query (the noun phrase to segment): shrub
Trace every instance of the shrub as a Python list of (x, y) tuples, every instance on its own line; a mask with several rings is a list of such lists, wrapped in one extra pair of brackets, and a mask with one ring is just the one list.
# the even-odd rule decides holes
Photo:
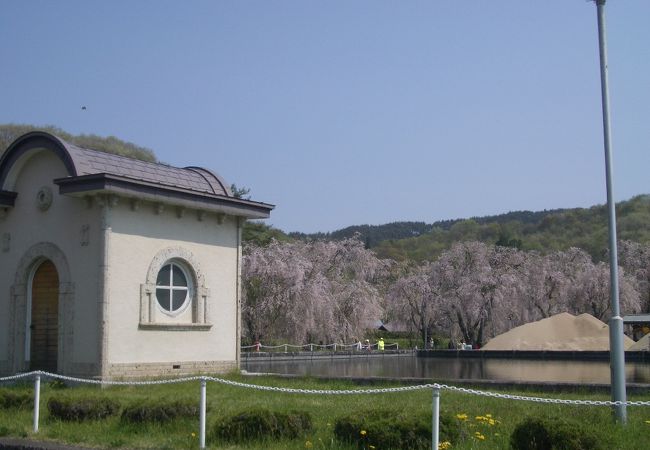
[(139, 403), (127, 406), (122, 412), (121, 416), (121, 420), (126, 422), (137, 423), (151, 422), (164, 423), (179, 418), (196, 418), (199, 414), (199, 407), (196, 402), (184, 401), (173, 401), (175, 402)]
[(68, 387), (65, 381), (58, 379), (54, 379), (49, 383), (49, 387), (52, 389), (58, 390), (67, 389)]
[(25, 409), (33, 407), (33, 395), (27, 392), (0, 391), (0, 409), (8, 409), (12, 408), (19, 409)]
[(286, 413), (276, 412), (265, 410), (248, 410), (226, 418), (223, 422), (217, 423), (213, 430), (214, 437), (224, 440), (240, 442), (250, 440), (257, 440), (267, 438), (279, 439), (284, 438), (292, 439), (304, 434), (312, 429), (312, 420), (309, 412), (293, 411)]
[(77, 397), (73, 398), (61, 397), (53, 397), (48, 401), (47, 406), (50, 416), (63, 421), (79, 421), (103, 419), (117, 413), (120, 406), (118, 402), (106, 397), (93, 396), (91, 397)]
[[(344, 442), (355, 443), (359, 447), (367, 448), (371, 446), (384, 449), (389, 448), (400, 449), (404, 448), (415, 449), (431, 449), (431, 437), (432, 433), (431, 416), (427, 414), (414, 415), (410, 413), (387, 410), (373, 410), (338, 418), (335, 423), (334, 432), (337, 439)], [(460, 424), (447, 414), (440, 414), (440, 437), (441, 441), (457, 442), (460, 436)]]
[(595, 450), (611, 448), (608, 439), (593, 429), (588, 428), (577, 422), (556, 418), (547, 418), (529, 417), (517, 424), (512, 433), (510, 439), (511, 448), (515, 450)]

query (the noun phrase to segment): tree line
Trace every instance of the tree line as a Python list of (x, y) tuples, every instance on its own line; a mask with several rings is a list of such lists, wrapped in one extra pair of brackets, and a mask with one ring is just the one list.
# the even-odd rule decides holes
[[(566, 250), (572, 247), (583, 248), (594, 260), (604, 261), (603, 243), (607, 234), (607, 214), (605, 205), (597, 205), (589, 208), (558, 209), (534, 212), (528, 211), (519, 211), (498, 215), (435, 222), (431, 224), (420, 222), (398, 222), (382, 225), (363, 225), (349, 227), (329, 233), (304, 234), (300, 233), (289, 233), (289, 237), (303, 240), (326, 239), (344, 239), (356, 236), (369, 248), (374, 250), (380, 257), (403, 261), (432, 261), (457, 242), (468, 241), (478, 241), (490, 244), (540, 252)], [(617, 204), (617, 219), (618, 234), (621, 239), (645, 243), (650, 242), (650, 195), (639, 195)]]
[[(388, 322), (400, 322), (426, 340), (426, 336), (440, 335), (482, 346), (491, 338), (514, 327), (562, 312), (575, 314), (588, 313), (604, 321), (611, 315), (609, 292), (609, 267), (606, 262), (593, 260), (587, 252), (578, 248), (544, 253), (471, 241), (456, 243), (432, 261), (415, 264), (380, 258), (356, 237), (337, 241), (272, 241), (267, 247), (249, 243), (245, 248), (242, 278), (243, 292), (242, 316), (245, 341), (263, 340), (267, 342), (350, 342), (362, 337), (373, 320), (381, 318)], [(623, 240), (619, 246), (621, 267), (619, 275), (621, 310), (625, 315), (650, 308), (650, 245)]]

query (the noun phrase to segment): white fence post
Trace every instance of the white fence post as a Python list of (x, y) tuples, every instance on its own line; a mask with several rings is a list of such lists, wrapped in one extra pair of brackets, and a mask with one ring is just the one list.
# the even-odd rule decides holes
[(41, 379), (40, 375), (40, 371), (38, 371), (35, 378), (34, 383), (34, 401), (33, 424), (33, 429), (34, 433), (38, 433), (39, 423), (39, 418), (40, 396), (40, 383)]
[(433, 400), (432, 429), (432, 450), (438, 450), (439, 442), (439, 411), (440, 391), (440, 387), (434, 387), (433, 392)]
[(206, 418), (206, 380), (203, 376), (201, 379), (200, 394), (200, 428), (199, 432), (200, 448), (203, 449), (205, 448), (205, 440)]
[(284, 352), (287, 353), (287, 349), (288, 345), (286, 343), (284, 346)]

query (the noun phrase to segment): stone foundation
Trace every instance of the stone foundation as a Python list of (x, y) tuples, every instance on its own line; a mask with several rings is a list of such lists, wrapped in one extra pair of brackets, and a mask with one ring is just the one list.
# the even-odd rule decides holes
[(222, 374), (239, 368), (237, 361), (183, 361), (185, 362), (145, 363), (117, 364), (109, 364), (107, 372), (110, 379), (118, 378), (133, 379), (133, 378), (183, 376), (202, 374)]

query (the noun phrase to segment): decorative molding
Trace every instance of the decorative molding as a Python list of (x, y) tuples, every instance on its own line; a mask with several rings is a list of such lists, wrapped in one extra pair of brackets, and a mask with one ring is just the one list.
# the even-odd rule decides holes
[(37, 192), (36, 197), (36, 205), (39, 210), (43, 211), (47, 211), (50, 207), (52, 205), (53, 197), (52, 191), (50, 187), (46, 186), (41, 186)]
[(89, 234), (90, 226), (89, 224), (85, 224), (81, 226), (81, 246), (88, 246), (89, 242)]
[(111, 208), (117, 206), (117, 205), (119, 201), (119, 197), (116, 195), (111, 194), (108, 194), (104, 195), (98, 195), (95, 197), (97, 202), (98, 206), (102, 208), (106, 207)]
[(58, 350), (57, 373), (68, 374), (73, 353), (73, 326), (74, 318), (75, 286), (71, 279), (68, 262), (63, 252), (54, 244), (47, 242), (42, 242), (32, 246), (24, 253), (19, 262), (14, 277), (14, 283), (11, 287), (9, 314), (10, 321), (13, 325), (9, 337), (9, 360), (12, 365), (12, 373), (29, 370), (26, 364), (25, 348), (27, 315), (31, 313), (27, 309), (29, 279), (35, 268), (45, 260), (50, 260), (56, 268), (59, 280), (58, 292), (59, 316)]
[[(185, 264), (193, 287), (190, 291), (191, 299), (191, 322), (181, 325), (208, 325), (210, 321), (208, 306), (209, 290), (205, 285), (205, 277), (201, 265), (191, 252), (181, 247), (169, 247), (158, 252), (153, 258), (148, 270), (145, 283), (140, 285), (140, 328), (152, 325), (163, 327), (154, 329), (166, 329), (170, 324), (156, 321), (157, 313), (155, 291), (156, 279), (161, 268), (170, 261), (177, 260)], [(181, 324), (171, 324), (176, 326)]]

